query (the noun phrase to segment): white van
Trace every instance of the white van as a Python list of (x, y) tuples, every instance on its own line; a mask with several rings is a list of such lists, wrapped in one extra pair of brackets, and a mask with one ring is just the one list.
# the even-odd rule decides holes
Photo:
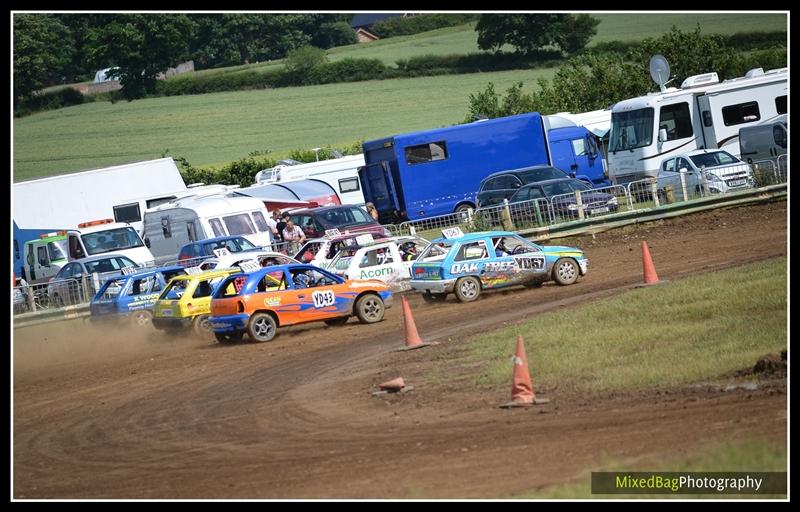
[(272, 241), (271, 231), (267, 222), (268, 213), (262, 201), (254, 198), (232, 195), (203, 195), (181, 198), (147, 210), (144, 214), (144, 227), (145, 241), (159, 264), (176, 259), (181, 246), (199, 240), (230, 235), (241, 235), (257, 246), (269, 246)]
[(739, 134), (740, 155), (742, 160), (751, 163), (767, 160), (771, 160), (775, 161), (779, 156), (787, 154), (788, 139), (786, 115), (784, 115), (782, 120), (760, 125), (741, 128)]

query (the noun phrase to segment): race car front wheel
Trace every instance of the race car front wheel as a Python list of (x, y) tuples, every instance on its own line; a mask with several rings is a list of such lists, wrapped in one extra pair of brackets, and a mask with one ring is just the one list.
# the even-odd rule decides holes
[(571, 285), (578, 279), (579, 271), (577, 263), (571, 258), (562, 258), (557, 260), (553, 268), (553, 278), (559, 285)]

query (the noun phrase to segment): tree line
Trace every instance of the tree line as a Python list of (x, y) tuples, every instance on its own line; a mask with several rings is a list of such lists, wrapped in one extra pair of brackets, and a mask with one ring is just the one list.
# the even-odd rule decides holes
[(96, 70), (113, 67), (111, 77), (120, 79), (125, 97), (129, 99), (140, 97), (155, 91), (155, 75), (188, 59), (195, 60), (195, 69), (229, 66), (283, 58), (292, 50), (309, 45), (324, 48), (355, 43), (356, 37), (348, 22), (353, 14), (255, 14), (239, 13), (217, 14), (52, 14), (27, 13), (13, 15), (14, 52), (13, 79), (15, 99), (31, 98), (36, 91), (51, 85), (92, 80)]

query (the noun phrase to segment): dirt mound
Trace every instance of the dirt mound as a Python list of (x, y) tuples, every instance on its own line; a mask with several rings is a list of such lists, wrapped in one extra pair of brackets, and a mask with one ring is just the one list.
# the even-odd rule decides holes
[(763, 356), (757, 361), (752, 369), (752, 374), (758, 374), (771, 375), (780, 372), (785, 372), (787, 367), (786, 351), (782, 351), (780, 355), (770, 354)]

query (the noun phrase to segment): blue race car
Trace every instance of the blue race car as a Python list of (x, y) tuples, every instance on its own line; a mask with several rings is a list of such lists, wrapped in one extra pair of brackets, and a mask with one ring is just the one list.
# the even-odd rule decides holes
[(423, 294), (423, 298), (428, 302), (444, 301), (449, 293), (454, 293), (460, 302), (470, 302), (476, 300), (484, 289), (494, 289), (517, 285), (537, 287), (550, 280), (562, 285), (572, 284), (581, 276), (587, 274), (588, 260), (579, 248), (559, 246), (540, 246), (512, 232), (498, 231), (472, 233), (465, 235), (457, 228), (445, 230), (445, 236), (434, 240), (418, 257), (412, 267), (410, 284), (412, 289)]
[(91, 323), (96, 324), (129, 322), (135, 327), (142, 328), (150, 326), (152, 322), (152, 309), (161, 292), (172, 278), (178, 275), (186, 274), (186, 268), (178, 265), (147, 270), (120, 276), (105, 282), (98, 291), (90, 303)]

